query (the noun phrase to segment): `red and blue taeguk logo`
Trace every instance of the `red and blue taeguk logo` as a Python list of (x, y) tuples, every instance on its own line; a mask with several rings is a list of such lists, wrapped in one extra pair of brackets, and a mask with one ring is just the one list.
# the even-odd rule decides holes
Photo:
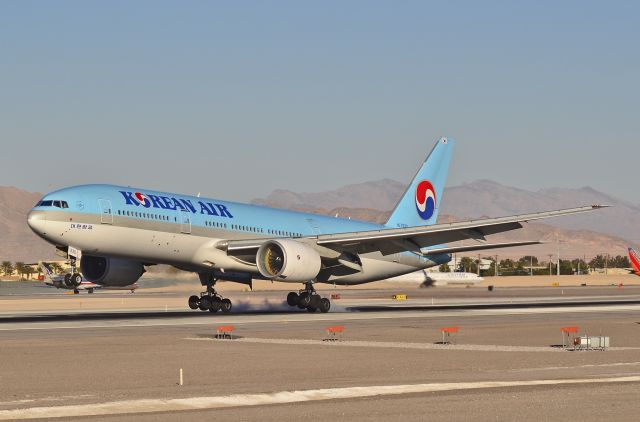
[(417, 212), (421, 219), (425, 220), (429, 220), (434, 214), (437, 202), (435, 191), (433, 186), (430, 181), (422, 180), (417, 186), (415, 196)]
[(143, 207), (148, 208), (151, 206), (151, 202), (148, 197), (144, 194), (137, 191), (134, 195), (136, 199)]

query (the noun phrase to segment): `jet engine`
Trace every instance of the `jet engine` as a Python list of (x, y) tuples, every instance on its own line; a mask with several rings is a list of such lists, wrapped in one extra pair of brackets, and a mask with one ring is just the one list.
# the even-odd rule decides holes
[(280, 239), (278, 240), (271, 240), (262, 244), (258, 250), (256, 258), (257, 265), (260, 272), (265, 278), (291, 282), (303, 282), (312, 280), (319, 274), (321, 267), (321, 257), (317, 251), (303, 243), (289, 239)]
[(143, 265), (139, 262), (121, 259), (83, 255), (80, 264), (80, 268), (83, 275), (86, 280), (105, 286), (112, 286), (121, 287), (130, 285), (136, 282), (145, 271)]

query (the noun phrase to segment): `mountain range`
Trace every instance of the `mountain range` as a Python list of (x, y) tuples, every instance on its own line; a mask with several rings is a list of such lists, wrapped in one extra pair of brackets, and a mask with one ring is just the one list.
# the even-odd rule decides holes
[[(439, 199), (440, 209), (439, 222), (449, 222), (484, 217), (493, 217), (594, 204), (605, 204), (613, 206), (607, 209), (582, 215), (546, 220), (544, 224), (536, 223), (526, 224), (525, 229), (494, 236), (488, 240), (497, 242), (522, 239), (547, 241), (551, 244), (522, 248), (506, 249), (498, 252), (501, 256), (514, 257), (531, 254), (541, 257), (557, 252), (556, 242), (560, 241), (561, 255), (574, 257), (591, 256), (601, 253), (626, 254), (626, 245), (640, 243), (640, 207), (587, 187), (575, 189), (555, 188), (532, 191), (507, 186), (488, 180), (480, 180), (474, 182), (446, 188), (443, 197)], [(388, 179), (344, 186), (330, 191), (310, 193), (298, 193), (286, 190), (275, 190), (265, 198), (254, 199), (252, 203), (268, 206), (384, 223), (406, 187), (403, 183)], [(16, 188), (0, 186), (0, 260), (33, 262), (39, 259), (55, 259), (53, 247), (34, 235), (26, 224), (26, 214), (42, 195)]]
[[(625, 255), (627, 245), (640, 243), (640, 206), (616, 198), (588, 187), (574, 189), (554, 188), (532, 191), (507, 186), (488, 180), (479, 180), (474, 182), (446, 188), (440, 201), (440, 211), (438, 222), (447, 222), (490, 217), (495, 217), (596, 204), (612, 205), (611, 207), (597, 212), (546, 220), (542, 223), (527, 223), (524, 229), (490, 237), (490, 241), (541, 240), (551, 244), (522, 248), (505, 249), (498, 252), (503, 256), (518, 257), (530, 253), (540, 257), (557, 252), (559, 241), (561, 254), (572, 257), (593, 256), (604, 253)], [(297, 193), (285, 190), (275, 190), (265, 198), (254, 199), (253, 203), (272, 207), (292, 209), (384, 223), (406, 188), (405, 184), (388, 179), (349, 185), (332, 191), (313, 193)]]

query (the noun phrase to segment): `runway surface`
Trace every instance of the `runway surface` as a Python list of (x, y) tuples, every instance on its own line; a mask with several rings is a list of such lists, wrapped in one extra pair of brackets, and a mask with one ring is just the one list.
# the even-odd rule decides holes
[[(179, 310), (184, 293), (128, 295), (119, 294), (11, 296), (0, 297), (0, 340), (3, 353), (0, 362), (0, 420), (41, 418), (85, 420), (200, 420), (204, 418), (275, 421), (287, 418), (369, 420), (426, 420), (468, 420), (470, 414), (477, 420), (538, 420), (564, 417), (592, 419), (637, 420), (637, 392), (640, 385), (640, 290), (602, 287), (560, 291), (552, 288), (523, 289), (491, 295), (483, 289), (452, 289), (410, 292), (405, 310), (389, 299), (394, 291), (341, 291), (333, 312), (326, 314), (289, 311), (282, 307), (282, 292), (233, 294), (236, 301), (250, 303), (240, 313), (224, 315)], [(611, 336), (612, 347), (606, 351), (564, 351), (560, 327), (578, 325), (581, 334)], [(341, 341), (324, 341), (326, 327), (336, 325), (346, 327)], [(235, 326), (233, 340), (215, 339), (216, 327), (222, 324)], [(440, 327), (460, 326), (451, 344), (441, 344)], [(126, 308), (140, 301), (150, 306), (142, 310)], [(372, 304), (380, 308), (369, 312), (353, 311)], [(573, 302), (571, 306), (561, 306), (562, 299)], [(26, 315), (13, 308), (30, 308)], [(183, 373), (183, 385), (179, 385), (180, 368)], [(82, 300), (84, 309), (75, 308)]]

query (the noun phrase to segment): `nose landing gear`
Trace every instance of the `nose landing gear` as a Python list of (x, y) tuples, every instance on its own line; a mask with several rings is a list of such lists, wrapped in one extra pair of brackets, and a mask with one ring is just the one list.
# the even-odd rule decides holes
[(198, 309), (202, 311), (208, 311), (214, 313), (220, 310), (224, 313), (229, 313), (232, 308), (232, 303), (230, 300), (219, 295), (213, 287), (218, 280), (210, 274), (199, 274), (202, 285), (207, 287), (206, 291), (200, 293), (200, 296), (194, 295), (190, 296), (188, 300), (189, 309), (190, 308), (194, 310)]
[(297, 307), (300, 309), (306, 309), (310, 312), (315, 312), (319, 310), (324, 313), (329, 312), (331, 304), (329, 299), (321, 297), (315, 290), (312, 283), (305, 283), (305, 289), (299, 291), (298, 293), (294, 292), (290, 292), (287, 296), (287, 304), (292, 307)]

